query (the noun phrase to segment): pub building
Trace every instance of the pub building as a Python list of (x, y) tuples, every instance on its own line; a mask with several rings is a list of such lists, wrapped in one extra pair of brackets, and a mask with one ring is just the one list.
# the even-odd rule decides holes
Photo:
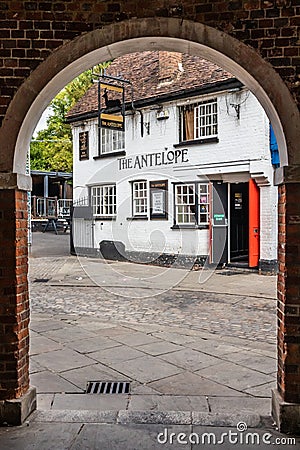
[(208, 263), (258, 268), (261, 273), (275, 273), (277, 264), (277, 189), (273, 184), (274, 169), (279, 163), (278, 151), (275, 138), (266, 114), (254, 95), (235, 77), (213, 63), (195, 56), (163, 51), (145, 52), (128, 54), (115, 59), (106, 71), (70, 111), (66, 121), (72, 125), (74, 154), (73, 177), (74, 214), (72, 225), (75, 253), (101, 255), (105, 257), (168, 265), (193, 261), (199, 264)]

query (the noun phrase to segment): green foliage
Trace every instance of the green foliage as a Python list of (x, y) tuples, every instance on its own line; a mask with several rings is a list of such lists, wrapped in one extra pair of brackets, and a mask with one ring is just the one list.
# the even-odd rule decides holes
[(65, 123), (65, 115), (84, 94), (92, 84), (93, 77), (93, 73), (101, 73), (101, 70), (109, 66), (111, 61), (100, 64), (80, 75), (71, 82), (61, 91), (57, 95), (50, 104), (51, 109), (53, 114), (47, 119), (47, 126), (44, 130), (40, 130), (32, 141), (30, 147), (31, 170), (59, 171), (72, 172), (72, 135), (70, 125)]

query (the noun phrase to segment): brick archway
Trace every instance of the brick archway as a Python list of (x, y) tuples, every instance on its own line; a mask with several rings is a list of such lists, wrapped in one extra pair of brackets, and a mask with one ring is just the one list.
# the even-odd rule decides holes
[[(4, 370), (4, 382), (0, 388), (0, 399), (8, 400), (19, 398), (21, 403), (31, 403), (35, 393), (29, 389), (28, 374), (28, 328), (29, 314), (27, 282), (25, 278), (27, 270), (26, 225), (26, 191), (29, 185), (25, 172), (26, 153), (32, 133), (40, 115), (54, 95), (72, 78), (100, 60), (107, 60), (132, 51), (155, 49), (175, 50), (202, 56), (215, 62), (235, 74), (258, 98), (268, 114), (276, 133), (283, 165), (290, 167), (281, 168), (277, 176), (281, 186), (280, 207), (279, 250), (280, 273), (278, 278), (279, 322), (278, 347), (279, 352), (278, 371), (278, 391), (274, 395), (273, 409), (282, 430), (296, 429), (300, 405), (299, 379), (300, 375), (300, 332), (296, 325), (300, 315), (299, 300), (293, 287), (299, 283), (299, 276), (294, 274), (298, 267), (294, 247), (298, 249), (299, 211), (298, 201), (294, 201), (295, 195), (300, 194), (300, 159), (299, 144), (300, 140), (299, 113), (297, 106), (287, 86), (272, 66), (250, 47), (225, 33), (197, 22), (170, 18), (133, 19), (113, 24), (78, 37), (57, 49), (35, 69), (21, 86), (9, 105), (0, 130), (0, 140), (3, 151), (0, 161), (1, 203), (3, 207), (1, 232), (9, 227), (12, 233), (4, 237), (8, 249), (1, 252), (1, 261), (9, 261), (9, 275), (2, 286), (2, 294), (7, 313), (2, 316), (3, 353), (7, 354), (7, 366), (15, 365), (14, 374), (6, 378), (8, 371)], [(295, 246), (286, 252), (286, 243)], [(14, 287), (9, 290), (12, 279)], [(19, 422), (24, 419), (24, 415), (19, 417)], [(285, 402), (295, 402), (292, 406)], [(12, 250), (11, 243), (16, 243)], [(1, 267), (7, 264), (1, 262)]]
[(13, 173), (25, 173), (26, 152), (34, 129), (41, 113), (55, 95), (73, 78), (99, 61), (105, 61), (133, 51), (157, 49), (177, 50), (183, 52), (198, 55), (213, 61), (234, 74), (254, 93), (264, 108), (272, 123), (278, 142), (282, 166), (300, 163), (300, 155), (297, 151), (297, 139), (300, 135), (300, 118), (298, 109), (290, 92), (285, 84), (273, 67), (248, 46), (228, 35), (215, 29), (199, 23), (166, 18), (150, 18), (133, 20), (110, 25), (100, 30), (96, 30), (79, 37), (56, 50), (32, 73), (19, 89), (9, 106), (0, 131), (0, 141), (5, 135), (5, 153), (10, 171), (13, 157)]

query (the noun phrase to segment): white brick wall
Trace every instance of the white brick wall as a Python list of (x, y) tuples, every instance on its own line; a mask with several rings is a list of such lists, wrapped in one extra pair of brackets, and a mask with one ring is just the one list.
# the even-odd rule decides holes
[[(172, 182), (181, 181), (196, 181), (200, 179), (221, 179), (225, 182), (246, 182), (251, 175), (251, 168), (256, 168), (251, 176), (255, 176), (258, 169), (267, 182), (272, 183), (272, 172), (269, 147), (269, 122), (262, 108), (254, 96), (247, 89), (240, 92), (224, 93), (218, 94), (218, 143), (209, 143), (179, 148), (188, 148), (188, 162), (181, 165), (168, 165), (139, 170), (135, 169), (119, 170), (117, 156), (93, 160), (98, 153), (97, 134), (97, 119), (88, 120), (81, 126), (73, 127), (74, 151), (74, 199), (87, 194), (87, 190), (81, 186), (110, 182), (117, 183), (117, 200), (118, 208), (116, 221), (96, 221), (94, 230), (95, 238), (95, 247), (99, 248), (99, 242), (105, 239), (123, 241), (127, 248), (142, 251), (160, 251), (164, 249), (165, 253), (208, 254), (209, 238), (208, 230), (172, 230), (173, 220), (173, 191)], [(156, 153), (175, 149), (173, 145), (179, 142), (179, 116), (177, 104), (173, 102), (165, 105), (170, 118), (160, 121), (156, 119), (157, 111), (149, 109), (143, 111), (143, 119), (145, 123), (150, 122), (149, 135), (144, 125), (144, 137), (141, 136), (141, 115), (137, 112), (133, 115), (126, 115), (126, 157), (147, 153)], [(131, 181), (137, 179), (158, 180), (169, 179), (169, 220), (128, 220), (131, 216)], [(276, 259), (277, 219), (277, 189), (272, 186), (260, 187), (261, 197), (261, 231), (260, 240), (261, 244), (260, 259)], [(89, 160), (79, 162), (78, 135), (80, 131), (89, 131)], [(232, 104), (240, 104), (239, 119)]]

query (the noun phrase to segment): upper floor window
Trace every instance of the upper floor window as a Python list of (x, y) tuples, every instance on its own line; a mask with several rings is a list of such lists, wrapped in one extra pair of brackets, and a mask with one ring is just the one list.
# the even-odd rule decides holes
[(92, 202), (93, 215), (97, 217), (114, 217), (116, 214), (116, 185), (102, 185), (98, 186), (93, 186), (91, 189), (91, 198)]
[(180, 108), (180, 141), (185, 141), (217, 137), (218, 133), (218, 122), (217, 99), (212, 99), (191, 105), (187, 105)]
[(113, 153), (114, 152), (124, 151), (125, 149), (125, 134), (123, 131), (111, 129), (103, 128), (101, 128), (101, 154)]
[(141, 181), (137, 181), (132, 183), (133, 199), (133, 216), (146, 215), (147, 215), (148, 209), (148, 200), (147, 185), (147, 181), (143, 180)]

